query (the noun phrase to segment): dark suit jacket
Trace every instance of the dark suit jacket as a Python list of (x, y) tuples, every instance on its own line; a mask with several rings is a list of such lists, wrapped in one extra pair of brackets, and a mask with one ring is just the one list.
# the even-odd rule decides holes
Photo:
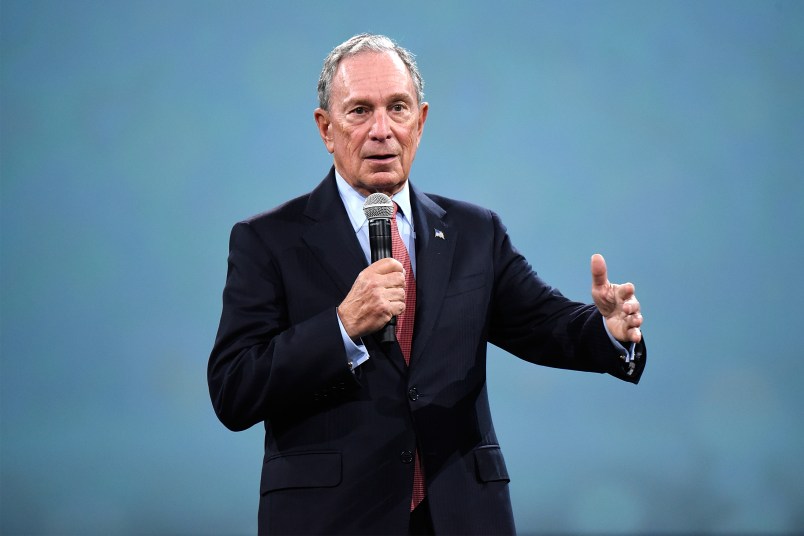
[(367, 263), (338, 194), (333, 170), (313, 192), (234, 226), (231, 236), (229, 262), (220, 327), (208, 367), (209, 390), (216, 414), (230, 430), (243, 430), (264, 421), (265, 453), (260, 487), (259, 532), (282, 534), (406, 534), (408, 526), (414, 450), (421, 451), (434, 527), (438, 534), (502, 534), (515, 532), (508, 490), (509, 477), (491, 420), (486, 387), (486, 349), (488, 341), (528, 361), (553, 367), (607, 373), (636, 384), (645, 364), (644, 346), (639, 367), (630, 375), (606, 334), (596, 307), (570, 301), (543, 282), (513, 246), (496, 214), (470, 204), (423, 193), (411, 185), (417, 264), (417, 306), (411, 362), (407, 368), (397, 344), (381, 346), (372, 336), (363, 339), (371, 358), (353, 372), (349, 370), (335, 310)]

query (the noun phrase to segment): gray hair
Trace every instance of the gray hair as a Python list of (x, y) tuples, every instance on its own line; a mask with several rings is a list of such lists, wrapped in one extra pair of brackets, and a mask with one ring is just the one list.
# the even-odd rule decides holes
[(329, 102), (332, 82), (340, 62), (345, 58), (354, 56), (361, 52), (395, 52), (407, 68), (413, 82), (417, 95), (418, 104), (422, 104), (424, 97), (424, 82), (419, 71), (413, 54), (384, 35), (363, 33), (355, 36), (334, 48), (326, 58), (324, 62), (318, 83), (318, 89), (319, 107), (325, 110), (329, 110)]

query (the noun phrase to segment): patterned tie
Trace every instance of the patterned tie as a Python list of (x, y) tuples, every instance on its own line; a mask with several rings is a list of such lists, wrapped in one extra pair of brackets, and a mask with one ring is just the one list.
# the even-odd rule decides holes
[(406, 307), (404, 312), (396, 318), (396, 335), (406, 363), (409, 364), (413, 333), (416, 301), (416, 286), (410, 258), (407, 249), (404, 244), (399, 233), (396, 218), (398, 207), (394, 202), (394, 211), (391, 220), (392, 255), (403, 265), (405, 272)]
[[(404, 357), (406, 364), (410, 363), (416, 304), (416, 285), (409, 254), (399, 234), (396, 218), (398, 205), (394, 202), (394, 211), (391, 220), (392, 254), (394, 258), (401, 262), (405, 270), (406, 307), (404, 312), (397, 317), (396, 330), (396, 337)], [(410, 510), (413, 511), (423, 499), (426, 493), (424, 476), (420, 461), (419, 453), (417, 448), (414, 460), (414, 473), (413, 490)]]

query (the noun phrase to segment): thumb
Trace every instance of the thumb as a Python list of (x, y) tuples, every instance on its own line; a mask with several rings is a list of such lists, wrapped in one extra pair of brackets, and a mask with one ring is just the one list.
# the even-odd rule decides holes
[(601, 254), (594, 254), (591, 258), (591, 265), (592, 281), (593, 287), (598, 287), (608, 285), (606, 261)]
[(378, 260), (368, 267), (377, 274), (387, 274), (395, 272), (404, 272), (403, 265), (396, 259), (392, 257), (389, 257)]

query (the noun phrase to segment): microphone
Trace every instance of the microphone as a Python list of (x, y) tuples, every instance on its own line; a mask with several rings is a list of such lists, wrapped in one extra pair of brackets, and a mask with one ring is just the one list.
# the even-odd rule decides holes
[[(364, 213), (368, 220), (369, 230), (369, 240), (372, 263), (384, 258), (392, 257), (391, 218), (393, 217), (394, 207), (390, 197), (382, 193), (373, 193), (366, 198), (363, 208)], [(380, 343), (390, 343), (396, 340), (395, 333), (396, 317), (392, 317), (388, 323), (380, 330)]]

